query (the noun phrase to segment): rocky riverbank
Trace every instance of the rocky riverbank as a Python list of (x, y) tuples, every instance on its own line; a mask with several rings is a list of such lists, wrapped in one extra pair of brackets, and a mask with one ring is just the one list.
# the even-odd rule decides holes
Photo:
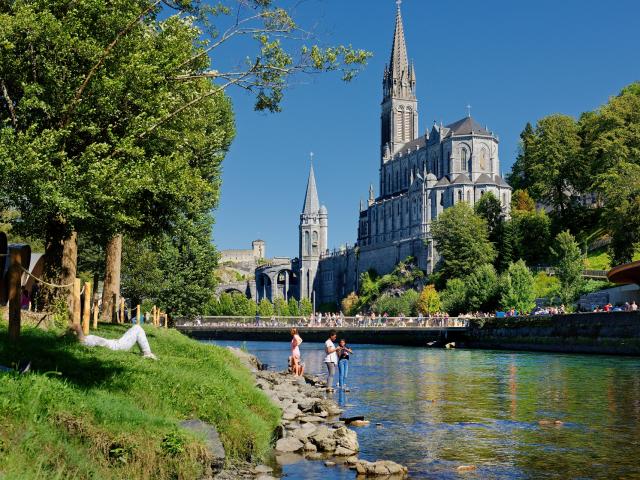
[[(326, 396), (323, 382), (311, 376), (295, 377), (290, 374), (263, 370), (258, 358), (238, 349), (231, 348), (235, 355), (239, 358), (250, 368), (256, 379), (256, 384), (282, 411), (282, 420), (278, 430), (278, 439), (275, 446), (276, 461), (280, 464), (291, 463), (302, 459), (324, 461), (327, 466), (343, 465), (356, 471), (359, 478), (371, 478), (400, 480), (408, 477), (407, 468), (391, 461), (379, 460), (375, 462), (369, 462), (358, 458), (359, 448), (357, 433), (340, 420), (340, 414), (344, 412), (334, 401)], [(251, 469), (247, 467), (244, 472), (234, 471), (235, 478), (256, 478), (260, 480), (273, 480), (276, 474), (269, 466), (262, 465)], [(229, 472), (224, 472), (217, 478), (226, 479)]]

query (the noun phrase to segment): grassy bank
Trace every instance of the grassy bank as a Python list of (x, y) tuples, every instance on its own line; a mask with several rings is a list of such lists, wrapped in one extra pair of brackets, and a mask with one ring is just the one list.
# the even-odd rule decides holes
[[(150, 344), (159, 361), (142, 358), (136, 346), (131, 352), (113, 352), (103, 348), (85, 348), (69, 337), (61, 337), (61, 332), (25, 328), (19, 345), (8, 345), (6, 323), (0, 323), (0, 364), (8, 366), (21, 359), (31, 359), (34, 372), (24, 375), (0, 373), (0, 478), (50, 479), (121, 478), (160, 479), (199, 478), (208, 459), (202, 440), (179, 428), (178, 421), (193, 418), (216, 424), (228, 455), (237, 459), (260, 458), (269, 451), (273, 431), (279, 420), (279, 412), (261, 392), (255, 388), (253, 378), (234, 356), (224, 349), (201, 344), (171, 330), (146, 328)], [(104, 325), (97, 332), (98, 336), (119, 337), (127, 328), (120, 326)]]

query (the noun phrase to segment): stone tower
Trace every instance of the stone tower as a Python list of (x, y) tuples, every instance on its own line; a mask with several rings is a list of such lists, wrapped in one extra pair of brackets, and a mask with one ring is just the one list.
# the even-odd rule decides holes
[(313, 167), (312, 164), (310, 170), (304, 204), (300, 219), (299, 233), (300, 283), (300, 298), (306, 298), (311, 299), (313, 292), (317, 285), (317, 279), (318, 267), (321, 255), (326, 252), (328, 241), (328, 213), (326, 207), (320, 206)]
[(252, 242), (252, 247), (254, 258), (257, 260), (266, 258), (266, 244), (263, 240), (257, 239)]
[(394, 35), (390, 62), (385, 67), (383, 78), (383, 95), (381, 121), (381, 149), (382, 163), (386, 162), (401, 149), (404, 144), (410, 142), (418, 137), (418, 116), (416, 90), (416, 78), (414, 66), (409, 63), (400, 6), (400, 2), (398, 2)]

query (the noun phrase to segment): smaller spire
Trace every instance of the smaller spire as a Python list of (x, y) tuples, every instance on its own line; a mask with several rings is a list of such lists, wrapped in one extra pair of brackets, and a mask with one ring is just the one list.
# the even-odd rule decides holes
[(467, 115), (470, 119), (471, 115), (471, 112), (472, 106), (468, 104), (466, 107), (468, 111), (468, 115)]
[(360, 201), (360, 205), (359, 210), (361, 212), (365, 211), (365, 206), (364, 201), (361, 197)]
[(318, 213), (320, 209), (315, 177), (314, 172), (313, 164), (311, 162), (310, 170), (304, 204), (303, 209), (303, 214), (311, 214)]
[(369, 191), (369, 197), (368, 201), (370, 207), (372, 205), (375, 203), (375, 199), (374, 188), (373, 184), (370, 184)]

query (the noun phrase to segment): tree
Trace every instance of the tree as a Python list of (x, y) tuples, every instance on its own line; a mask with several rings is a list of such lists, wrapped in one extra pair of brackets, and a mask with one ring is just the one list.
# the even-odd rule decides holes
[(300, 314), (303, 316), (308, 316), (312, 314), (313, 312), (313, 306), (310, 300), (306, 298), (303, 298), (300, 302)]
[(500, 281), (502, 290), (501, 303), (502, 307), (506, 309), (514, 309), (521, 314), (527, 313), (535, 307), (534, 280), (533, 275), (523, 260), (519, 260), (511, 264), (508, 269), (502, 276)]
[(555, 272), (560, 282), (560, 287), (558, 293), (563, 304), (568, 305), (572, 304), (578, 297), (583, 286), (584, 282), (582, 275), (584, 267), (584, 257), (577, 242), (568, 230), (557, 235), (555, 239), (555, 245), (551, 250), (555, 264)]
[(523, 259), (528, 265), (533, 266), (545, 264), (548, 260), (549, 256), (549, 249), (551, 242), (551, 220), (544, 210), (529, 212), (517, 210), (513, 212), (511, 221), (514, 237), (515, 254), (514, 259)]
[(419, 312), (425, 314), (430, 315), (440, 311), (441, 306), (440, 297), (434, 285), (426, 285), (423, 289), (418, 300), (417, 308)]
[(279, 316), (285, 316), (285, 317), (290, 315), (288, 307), (288, 304), (283, 298), (279, 297), (275, 299), (274, 304), (274, 310), (276, 315)]
[(528, 144), (526, 154), (531, 165), (529, 170), (531, 183), (530, 191), (535, 199), (553, 207), (559, 212), (560, 218), (564, 219), (571, 202), (571, 196), (580, 193), (584, 186), (585, 164), (584, 157), (581, 147), (578, 124), (572, 117), (558, 114), (545, 117), (538, 121), (532, 141)]
[(192, 218), (184, 217), (176, 225), (173, 234), (165, 234), (160, 240), (157, 249), (159, 260), (159, 266), (166, 278), (158, 295), (161, 308), (170, 314), (176, 316), (195, 316), (201, 314), (206, 305), (210, 304), (214, 291), (215, 285), (214, 270), (217, 264), (218, 254), (211, 240), (211, 232), (213, 220), (210, 214), (199, 214)]
[(164, 271), (160, 267), (160, 256), (157, 250), (153, 248), (150, 241), (145, 241), (139, 242), (127, 237), (124, 240), (122, 270), (122, 293), (126, 299), (130, 299), (133, 306), (139, 304), (146, 299), (157, 299), (162, 291), (166, 276)]
[(295, 298), (291, 297), (288, 302), (288, 309), (289, 315), (294, 317), (299, 316), (300, 316), (300, 310), (298, 302)]
[(262, 317), (269, 317), (275, 314), (274, 307), (272, 303), (264, 297), (259, 303), (257, 309), (258, 314)]
[[(223, 91), (234, 85), (255, 93), (257, 110), (278, 111), (284, 88), (296, 74), (340, 70), (344, 80), (351, 80), (371, 54), (343, 46), (328, 47), (304, 46), (309, 39), (284, 10), (269, 0), (229, 0), (212, 6), (205, 2), (181, 0), (163, 12), (161, 0), (117, 0), (113, 2), (78, 1), (70, 9), (45, 0), (21, 0), (0, 4), (0, 90), (3, 102), (0, 112), (0, 172), (4, 203), (20, 212), (18, 224), (24, 233), (45, 239), (48, 277), (69, 279), (76, 276), (77, 234), (101, 234), (104, 244), (111, 241), (106, 290), (114, 290), (120, 258), (118, 244), (121, 232), (143, 235), (171, 230), (181, 215), (191, 216), (214, 208), (219, 194), (220, 163), (234, 135), (231, 107)], [(212, 69), (211, 54), (243, 37), (251, 40), (239, 43), (251, 49), (239, 70)]]
[(463, 312), (467, 309), (467, 298), (466, 300), (467, 290), (463, 280), (459, 278), (454, 278), (447, 281), (445, 290), (441, 293), (441, 300), (442, 308), (451, 315), (456, 316)]
[(490, 264), (486, 264), (480, 266), (465, 279), (466, 297), (466, 305), (469, 310), (486, 312), (495, 311), (498, 304), (499, 296), (499, 289), (498, 276), (494, 267)]
[(535, 212), (536, 208), (535, 202), (530, 196), (526, 189), (518, 189), (513, 192), (511, 202), (511, 210), (516, 211)]
[(351, 292), (348, 296), (343, 299), (341, 303), (342, 311), (347, 315), (355, 315), (357, 312), (360, 304), (360, 300), (358, 296), (355, 292)]
[(486, 221), (489, 237), (492, 242), (496, 242), (501, 223), (504, 221), (504, 216), (502, 206), (499, 199), (491, 192), (486, 192), (474, 206), (475, 213)]
[(531, 153), (531, 147), (534, 137), (534, 131), (532, 126), (528, 121), (520, 136), (520, 138), (518, 155), (512, 167), (511, 173), (507, 177), (507, 181), (512, 187), (516, 191), (520, 189), (527, 189), (530, 185)]
[(621, 162), (617, 169), (612, 169), (598, 177), (598, 187), (604, 197), (604, 208), (603, 223), (611, 235), (610, 254), (614, 264), (628, 263), (633, 260), (635, 251), (640, 247), (640, 193), (640, 165), (625, 162)]
[(442, 273), (446, 279), (465, 277), (473, 271), (474, 267), (484, 264), (492, 263), (496, 256), (495, 249), (489, 240), (486, 221), (474, 213), (472, 208), (465, 202), (461, 202), (443, 211), (432, 225), (432, 233), (438, 251), (442, 257)]

